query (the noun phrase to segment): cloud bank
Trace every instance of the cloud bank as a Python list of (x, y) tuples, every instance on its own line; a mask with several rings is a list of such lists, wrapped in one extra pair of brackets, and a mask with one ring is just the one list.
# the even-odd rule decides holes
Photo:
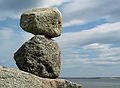
[[(89, 76), (98, 76), (108, 74), (105, 76), (109, 76), (114, 75), (118, 76), (120, 72), (118, 71), (120, 62), (120, 54), (119, 56), (120, 50), (120, 19), (120, 10), (119, 6), (120, 2), (119, 0), (23, 0), (0, 0), (0, 9), (1, 13), (0, 15), (0, 19), (3, 24), (1, 28), (0, 26), (0, 39), (1, 43), (0, 50), (0, 65), (3, 65), (10, 66), (14, 67), (15, 65), (13, 58), (13, 55), (16, 50), (27, 40), (34, 35), (20, 31), (16, 31), (16, 29), (19, 30), (19, 28), (14, 28), (14, 27), (19, 24), (15, 24), (18, 23), (19, 15), (23, 12), (28, 9), (39, 7), (54, 7), (54, 6), (59, 8), (63, 15), (63, 23), (64, 31), (66, 27), (72, 28), (72, 26), (80, 25), (84, 25), (88, 23), (94, 22), (102, 19), (106, 21), (106, 23), (101, 24), (97, 26), (94, 26), (94, 28), (87, 28), (87, 30), (84, 30), (76, 32), (69, 32), (63, 33), (61, 37), (56, 39), (58, 42), (62, 50), (62, 71), (62, 75), (74, 76), (87, 76), (89, 72)], [(16, 20), (17, 21), (12, 23), (12, 19)], [(77, 73), (73, 73), (73, 71), (78, 71)], [(111, 70), (112, 72), (114, 68), (114, 72), (112, 74)], [(9, 28), (7, 27), (9, 24)], [(9, 18), (11, 19), (6, 19)], [(8, 21), (10, 22), (5, 22)], [(105, 73), (102, 72), (104, 71)]]
[[(120, 21), (120, 16), (119, 18), (120, 13), (120, 9), (119, 7), (120, 1), (118, 0), (98, 0), (100, 1), (96, 0), (83, 0), (85, 1), (81, 0), (71, 0), (71, 2), (67, 4), (62, 7), (63, 8), (62, 13), (63, 11), (63, 19), (65, 19), (65, 23), (67, 23), (67, 22), (71, 24), (72, 21), (74, 26), (75, 24), (73, 23), (79, 24), (82, 23), (80, 22), (85, 23), (93, 21), (100, 19), (105, 19), (109, 22), (116, 22)], [(80, 20), (76, 22), (75, 20)], [(69, 25), (65, 25), (65, 27), (67, 26)]]
[(15, 52), (20, 46), (21, 45), (27, 40), (32, 37), (32, 35), (28, 33), (29, 34), (20, 32), (19, 33), (14, 31), (14, 29), (12, 28), (0, 28), (1, 29), (0, 32), (0, 39), (1, 43), (0, 48), (0, 65), (5, 66), (7, 66), (16, 67), (13, 57), (13, 56)]
[(120, 63), (120, 54), (119, 56), (120, 50), (120, 31), (120, 22), (116, 22), (118, 23), (108, 23), (100, 25), (95, 28), (94, 28), (87, 30), (79, 31), (81, 32), (64, 33), (63, 34), (61, 37), (56, 39), (59, 43), (63, 51), (63, 57), (62, 57), (64, 61), (62, 62), (65, 64), (69, 63), (68, 66), (71, 66), (71, 63), (74, 63), (74, 66), (79, 66), (80, 63), (85, 64), (101, 65), (108, 64), (115, 64), (115, 65)]
[(20, 14), (25, 11), (29, 9), (41, 7), (47, 7), (58, 6), (62, 4), (63, 3), (68, 2), (68, 0), (59, 0), (61, 1), (57, 0), (8, 0), (10, 1), (6, 0), (1, 0), (0, 3), (0, 8), (1, 6), (0, 11), (2, 14), (0, 14), (0, 20), (4, 20), (9, 17), (9, 18), (18, 19)]
[(120, 16), (119, 18), (120, 13), (120, 9), (119, 7), (120, 1), (118, 0), (101, 0), (102, 1), (94, 0), (62, 0), (16, 0), (8, 0), (10, 1), (5, 0), (1, 0), (0, 2), (0, 6), (1, 6), (0, 10), (2, 14), (0, 14), (0, 20), (3, 20), (7, 18), (7, 17), (14, 18), (18, 18), (21, 13), (28, 9), (39, 7), (55, 7), (53, 6), (60, 8), (61, 11), (63, 15), (63, 27), (66, 27), (74, 25), (84, 24), (88, 22), (94, 21), (100, 19), (105, 19), (109, 22), (115, 22), (120, 21)]

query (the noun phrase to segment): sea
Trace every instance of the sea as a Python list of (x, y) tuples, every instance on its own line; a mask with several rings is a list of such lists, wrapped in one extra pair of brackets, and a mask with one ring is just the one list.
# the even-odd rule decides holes
[(106, 77), (100, 78), (102, 77), (98, 78), (100, 77), (96, 78), (63, 78), (71, 81), (82, 85), (82, 88), (120, 88), (120, 78)]

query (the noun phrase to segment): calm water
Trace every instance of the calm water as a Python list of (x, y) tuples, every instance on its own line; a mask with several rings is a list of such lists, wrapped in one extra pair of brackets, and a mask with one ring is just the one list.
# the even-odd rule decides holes
[(120, 88), (120, 79), (114, 79), (106, 78), (103, 78), (99, 79), (66, 79), (72, 81), (72, 82), (76, 82), (77, 83), (82, 84), (83, 88)]

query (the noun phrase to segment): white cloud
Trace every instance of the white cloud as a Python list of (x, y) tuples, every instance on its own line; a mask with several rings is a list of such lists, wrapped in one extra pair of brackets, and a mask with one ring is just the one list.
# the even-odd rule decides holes
[(22, 44), (27, 40), (32, 37), (32, 35), (28, 33), (20, 32), (21, 33), (15, 32), (15, 29), (9, 28), (0, 28), (1, 29), (0, 32), (0, 42), (1, 40), (0, 45), (0, 65), (7, 66), (9, 66), (14, 67), (15, 65), (15, 63), (13, 57), (15, 51), (20, 47), (21, 47)]
[(120, 9), (119, 7), (120, 1), (118, 0), (72, 0), (70, 3), (66, 4), (61, 8), (64, 10), (62, 10), (64, 22), (69, 24), (73, 20), (77, 19), (80, 20), (85, 23), (88, 22), (94, 21), (100, 19), (106, 19), (108, 21), (112, 22), (116, 22), (120, 21), (120, 16), (119, 18), (120, 13)]
[(41, 7), (47, 7), (58, 6), (64, 3), (70, 1), (68, 0), (8, 0), (10, 1), (6, 0), (1, 0), (0, 3), (0, 12), (3, 14), (0, 14), (0, 20), (4, 20), (8, 17), (13, 18), (17, 18), (18, 19), (20, 14), (25, 11), (29, 9)]
[(38, 6), (45, 7), (55, 6), (59, 6), (66, 2), (69, 2), (71, 0), (43, 0), (42, 3), (43, 4), (38, 4)]
[(118, 23), (108, 23), (100, 25), (95, 28), (89, 29), (90, 30), (85, 30), (78, 32), (63, 33), (61, 37), (57, 38), (56, 39), (61, 47), (62, 51), (62, 55), (64, 66), (71, 66), (70, 62), (71, 63), (73, 62), (75, 66), (79, 66), (79, 64), (100, 64), (98, 65), (107, 64), (111, 64), (118, 65), (120, 62), (120, 54), (119, 56), (120, 50), (120, 46), (116, 46), (116, 45), (120, 45), (120, 26), (120, 22), (116, 22)]
[(13, 30), (9, 28), (2, 28), (2, 30), (0, 30), (0, 37), (1, 35), (0, 39), (3, 40), (5, 39), (9, 39), (12, 34), (13, 34)]
[(25, 0), (26, 1), (20, 0), (12, 0), (8, 1), (4, 0), (1, 0), (0, 5), (0, 10), (2, 14), (0, 14), (0, 20), (3, 20), (7, 18), (7, 17), (14, 18), (19, 18), (19, 15), (23, 12), (28, 9), (39, 7), (50, 7), (55, 6), (59, 7), (63, 15), (63, 27), (65, 27), (75, 25), (82, 24), (88, 22), (95, 21), (101, 19), (106, 19), (107, 21), (114, 22), (120, 21), (120, 16), (119, 18), (120, 13), (120, 9), (119, 7), (120, 1), (118, 0), (100, 0), (102, 1), (94, 0), (62, 0), (29, 0), (31, 1)]
[[(93, 53), (95, 57), (92, 58), (87, 60), (86, 63), (89, 64), (102, 64), (100, 65), (105, 64), (120, 64), (120, 53), (119, 55), (120, 51), (120, 47), (111, 47), (111, 45), (107, 44), (103, 45), (105, 44), (101, 44), (95, 43), (96, 44), (91, 44), (83, 47), (87, 54), (87, 52), (89, 52)], [(88, 54), (89, 56), (87, 57), (90, 57), (90, 54)]]
[(86, 45), (94, 43), (100, 43), (107, 44), (118, 43), (120, 42), (119, 38), (120, 40), (120, 25), (119, 27), (120, 23), (120, 22), (116, 22), (118, 23), (109, 23), (103, 24), (91, 29), (87, 30), (85, 30), (78, 32), (63, 33), (61, 37), (55, 39), (58, 40), (59, 43), (62, 44), (63, 47), (65, 43), (66, 46), (67, 44), (70, 45), (78, 45), (83, 46), (81, 45)]
[(75, 25), (84, 24), (84, 21), (80, 20), (72, 20), (63, 24), (63, 27), (67, 27)]
[[(62, 64), (64, 67), (65, 68), (75, 68), (86, 65), (96, 65), (100, 66), (105, 65), (119, 65), (120, 63), (120, 47), (111, 47), (111, 45), (107, 44), (101, 44), (95, 43), (94, 45), (94, 43), (89, 45), (83, 46), (79, 46), (76, 48), (71, 48), (71, 51), (68, 47), (68, 49), (66, 49), (66, 51), (63, 48), (62, 51)], [(67, 55), (64, 52), (68, 52)]]

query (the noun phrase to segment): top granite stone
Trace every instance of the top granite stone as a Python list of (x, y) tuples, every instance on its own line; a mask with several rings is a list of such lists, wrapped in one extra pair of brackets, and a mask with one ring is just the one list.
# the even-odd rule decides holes
[(57, 8), (35, 8), (37, 9), (33, 9), (25, 12), (21, 15), (20, 24), (20, 25), (22, 29), (35, 35), (44, 35), (51, 38), (57, 37), (61, 35), (62, 27), (62, 16), (60, 12)]

